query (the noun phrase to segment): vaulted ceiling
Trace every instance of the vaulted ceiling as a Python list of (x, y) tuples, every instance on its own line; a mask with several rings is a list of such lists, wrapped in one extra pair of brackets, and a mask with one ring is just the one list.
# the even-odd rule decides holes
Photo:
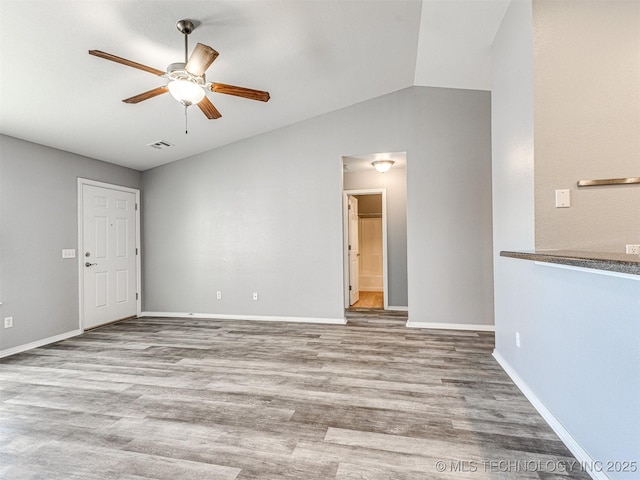
[[(185, 1), (131, 0), (93, 1), (82, 0), (0, 0), (0, 133), (136, 169), (144, 170), (414, 85), (490, 90), (490, 45), (510, 0), (252, 0)], [(167, 94), (131, 106), (120, 100), (166, 84), (166, 80), (148, 73), (89, 55), (87, 50), (98, 49), (164, 71), (170, 63), (184, 61), (184, 39), (174, 24), (183, 18), (195, 20), (197, 27), (189, 37), (190, 51), (199, 42), (213, 47), (221, 54), (207, 71), (207, 80), (269, 91), (272, 97), (268, 104), (211, 92), (207, 95), (223, 116), (209, 121), (195, 106), (187, 109), (188, 135), (185, 131), (185, 108)], [(173, 146), (160, 150), (147, 146), (160, 140)]]

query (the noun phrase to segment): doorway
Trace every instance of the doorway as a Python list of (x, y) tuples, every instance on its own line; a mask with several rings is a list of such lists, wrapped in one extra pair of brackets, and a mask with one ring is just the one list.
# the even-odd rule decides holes
[[(349, 261), (348, 214), (348, 194), (359, 198), (359, 223), (358, 236), (368, 235), (364, 232), (381, 230), (382, 260), (378, 257), (377, 262), (382, 264), (382, 289), (380, 289), (379, 272), (367, 272), (362, 276), (358, 275), (359, 300), (364, 302), (371, 292), (366, 291), (382, 291), (382, 307), (387, 311), (408, 311), (407, 242), (407, 192), (406, 188), (407, 166), (407, 152), (395, 152), (347, 155), (341, 156), (342, 172), (343, 268), (343, 302), (346, 309), (350, 307), (349, 285), (354, 286), (350, 281)], [(375, 255), (366, 262), (362, 244), (358, 244), (358, 253), (360, 253), (358, 269), (366, 267), (366, 263), (375, 261)], [(368, 210), (366, 204), (377, 197), (381, 199), (377, 210)], [(387, 165), (387, 169), (378, 169), (379, 162)]]
[(78, 178), (78, 244), (80, 253), (78, 257), (80, 305), (80, 330), (85, 330), (116, 321), (135, 316), (141, 312), (140, 286), (140, 241), (139, 190)]
[(344, 240), (345, 276), (345, 308), (367, 308), (388, 309), (387, 243), (386, 202), (386, 189), (365, 189), (363, 190), (344, 190), (344, 203), (345, 208), (343, 215), (345, 236)]

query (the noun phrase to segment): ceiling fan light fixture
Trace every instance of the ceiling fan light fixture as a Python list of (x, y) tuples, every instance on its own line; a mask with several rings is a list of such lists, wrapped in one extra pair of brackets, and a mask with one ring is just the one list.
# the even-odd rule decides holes
[(179, 102), (184, 106), (185, 122), (187, 117), (187, 107), (197, 104), (202, 113), (209, 119), (216, 119), (222, 116), (206, 95), (204, 90), (265, 102), (271, 98), (268, 92), (226, 84), (206, 82), (205, 72), (219, 55), (212, 47), (198, 43), (189, 57), (188, 38), (199, 22), (184, 19), (177, 22), (176, 28), (184, 35), (184, 62), (171, 63), (165, 72), (137, 62), (98, 50), (88, 50), (90, 55), (144, 71), (166, 79), (166, 84), (122, 100), (126, 104), (136, 104), (169, 92)]
[(395, 162), (391, 160), (377, 160), (379, 161), (375, 161), (371, 164), (378, 172), (383, 173), (389, 171), (392, 166)]
[(169, 91), (174, 98), (181, 103), (186, 106), (194, 105), (202, 101), (205, 96), (205, 92), (201, 86), (191, 81), (177, 79), (179, 80), (173, 80), (168, 83), (168, 87)]

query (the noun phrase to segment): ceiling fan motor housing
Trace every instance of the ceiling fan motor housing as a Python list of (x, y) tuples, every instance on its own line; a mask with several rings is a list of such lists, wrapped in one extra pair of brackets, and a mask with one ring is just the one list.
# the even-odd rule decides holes
[(180, 62), (170, 64), (167, 68), (167, 77), (171, 80), (186, 80), (201, 86), (204, 86), (206, 82), (204, 74), (200, 76), (194, 75), (186, 70), (186, 63)]

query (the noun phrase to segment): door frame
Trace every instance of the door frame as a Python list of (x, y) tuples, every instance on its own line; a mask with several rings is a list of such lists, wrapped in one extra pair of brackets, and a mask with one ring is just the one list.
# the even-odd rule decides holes
[(136, 203), (135, 212), (136, 227), (135, 232), (136, 264), (136, 290), (137, 294), (136, 305), (136, 313), (138, 317), (141, 314), (142, 296), (141, 261), (141, 248), (140, 199), (140, 190), (138, 189), (78, 177), (77, 182), (77, 204), (78, 216), (77, 220), (78, 238), (77, 261), (79, 286), (78, 284), (79, 296), (79, 331), (84, 332), (84, 253), (84, 242), (83, 235), (84, 231), (83, 214), (83, 187), (87, 185), (135, 194)]
[(345, 309), (349, 308), (349, 266), (348, 243), (348, 195), (373, 195), (377, 194), (382, 195), (382, 245), (383, 267), (383, 286), (384, 310), (388, 310), (389, 305), (388, 292), (388, 275), (387, 234), (386, 188), (374, 188), (370, 189), (365, 189), (343, 190), (343, 279), (344, 297), (343, 301)]

